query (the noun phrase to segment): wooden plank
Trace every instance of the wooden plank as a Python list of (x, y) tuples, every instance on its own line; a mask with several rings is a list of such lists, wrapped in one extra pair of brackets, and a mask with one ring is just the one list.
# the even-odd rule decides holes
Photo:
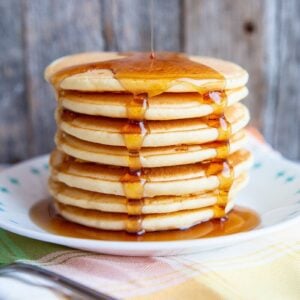
[(183, 21), (182, 15), (183, 13), (182, 8), (181, 1), (175, 0), (165, 0), (163, 1), (159, 0), (155, 0), (154, 3), (154, 45), (157, 50), (168, 51), (182, 51), (183, 43), (182, 37)]
[(32, 133), (31, 154), (35, 155), (40, 153), (49, 152), (53, 146), (53, 137), (55, 130), (53, 112), (56, 105), (54, 99), (53, 94), (50, 88), (43, 78), (43, 72), (45, 67), (54, 59), (64, 55), (78, 52), (103, 49), (103, 41), (101, 31), (100, 12), (101, 14), (100, 3), (98, 0), (70, 0), (66, 1), (56, 0), (52, 0), (34, 1), (26, 0), (25, 21), (25, 34), (26, 52), (28, 95), (30, 106), (30, 116), (32, 124)]
[(278, 64), (277, 72), (278, 76), (274, 86), (276, 87), (277, 98), (268, 103), (273, 106), (274, 115), (267, 114), (266, 117), (272, 116), (273, 120), (273, 125), (270, 129), (273, 138), (272, 141), (276, 148), (286, 156), (292, 159), (300, 159), (300, 86), (299, 82), (300, 50), (300, 2), (296, 0), (291, 0), (287, 1), (279, 1), (278, 14), (278, 21), (279, 25), (276, 39), (279, 48), (277, 60)]
[[(150, 35), (151, 31), (150, 23), (151, 1), (129, 0), (102, 0), (102, 7), (103, 29), (107, 50), (128, 51), (149, 51), (151, 48), (151, 42)], [(181, 50), (181, 41), (180, 43), (181, 29), (180, 19), (181, 11), (180, 0), (168, 0), (164, 1), (154, 0), (153, 3), (154, 12), (153, 16), (154, 22), (154, 45), (156, 50), (177, 51)]]
[[(55, 103), (52, 92), (43, 79), (43, 71), (45, 66), (54, 59), (65, 54), (91, 50), (150, 50), (150, 1), (130, 0), (71, 0), (67, 1), (55, 0), (31, 1), (12, 0), (0, 2), (0, 27), (1, 41), (0, 72), (1, 76), (0, 89), (0, 162), (10, 162), (26, 158), (30, 149), (30, 156), (49, 151), (53, 145), (52, 139), (55, 129), (53, 114)], [(248, 1), (212, 0), (169, 0), (165, 1), (154, 0), (155, 48), (159, 50), (184, 50), (195, 54), (210, 55), (232, 60), (244, 66), (250, 73), (250, 95), (246, 101), (252, 113), (252, 123), (262, 129), (267, 139), (286, 156), (296, 159), (300, 157), (300, 103), (297, 96), (299, 92), (298, 78), (299, 70), (300, 23), (299, 19), (300, 9), (298, 0), (279, 1), (259, 0)]]
[(0, 58), (0, 80), (0, 139), (1, 143), (0, 152), (0, 162), (14, 162), (26, 158), (28, 153), (27, 118), (26, 114), (27, 110), (25, 94), (24, 74), (22, 44), (22, 8), (20, 0), (14, 0), (10, 1), (0, 1), (0, 37), (1, 35), (0, 44), (1, 53)]
[(275, 148), (274, 139), (274, 134), (275, 120), (274, 116), (276, 115), (276, 105), (278, 97), (278, 61), (280, 48), (278, 42), (278, 36), (279, 34), (278, 29), (280, 26), (280, 22), (278, 14), (279, 12), (278, 8), (280, 0), (273, 1), (267, 1), (268, 6), (265, 11), (265, 24), (267, 32), (266, 36), (265, 45), (266, 48), (265, 51), (269, 55), (266, 55), (266, 69), (265, 74), (267, 82), (267, 89), (266, 94), (262, 100), (265, 101), (262, 124), (263, 128), (263, 133), (268, 143), (272, 144)]
[(237, 0), (233, 1), (229, 0), (212, 0), (208, 1), (204, 0), (185, 0), (184, 11), (185, 9), (185, 27), (184, 25), (185, 44), (184, 48), (187, 52), (200, 55), (205, 55), (218, 57), (230, 60), (240, 64), (247, 69), (250, 75), (250, 80), (248, 84), (250, 95), (245, 102), (250, 109), (252, 117), (252, 124), (262, 129), (263, 121), (263, 114), (265, 102), (265, 97), (267, 93), (267, 79), (265, 70), (267, 65), (265, 41), (268, 31), (266, 27), (264, 14), (266, 10), (267, 1), (255, 0), (251, 1)]
[(231, 60), (241, 64), (249, 71), (250, 77), (249, 87), (250, 95), (245, 102), (251, 110), (252, 124), (262, 130), (268, 142), (287, 157), (294, 159), (300, 159), (300, 106), (298, 96), (300, 89), (298, 82), (299, 72), (300, 23), (299, 19), (300, 11), (300, 4), (298, 0), (280, 1), (257, 0), (251, 1), (238, 0), (234, 1), (226, 0), (221, 1), (215, 0), (207, 1), (185, 0), (185, 49), (191, 53), (216, 56)]

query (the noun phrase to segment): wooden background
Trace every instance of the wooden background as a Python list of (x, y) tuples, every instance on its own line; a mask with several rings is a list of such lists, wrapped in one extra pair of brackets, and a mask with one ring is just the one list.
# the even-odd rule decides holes
[[(55, 129), (53, 114), (55, 103), (50, 87), (44, 82), (43, 73), (45, 66), (57, 57), (67, 54), (92, 50), (150, 50), (150, 0), (0, 0), (0, 146), (0, 162), (15, 162), (42, 153), (49, 152), (53, 145), (53, 136)], [(269, 143), (290, 159), (300, 159), (300, 6), (300, 0), (182, 0), (154, 0), (155, 14), (155, 49), (160, 50), (185, 51), (189, 53), (214, 56), (232, 60), (242, 65), (249, 71), (251, 79), (249, 83), (250, 95), (245, 102), (250, 108), (252, 115), (252, 124), (261, 130)]]

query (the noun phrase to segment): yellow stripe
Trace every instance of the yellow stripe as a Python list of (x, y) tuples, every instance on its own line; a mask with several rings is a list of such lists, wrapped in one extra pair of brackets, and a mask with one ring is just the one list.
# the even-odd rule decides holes
[[(281, 252), (284, 251), (284, 254), (287, 253), (289, 254), (293, 252), (297, 253), (298, 247), (298, 246), (293, 245), (289, 245), (289, 247), (281, 246), (276, 244), (272, 244), (265, 247), (257, 251), (250, 253), (245, 254), (245, 255), (232, 258), (228, 258), (224, 257), (220, 259), (206, 260), (201, 261), (200, 263), (211, 264), (215, 264), (213, 265), (219, 264), (224, 266), (229, 265), (242, 263), (246, 263), (246, 262), (250, 263), (255, 260), (256, 263), (259, 259), (263, 264), (265, 258), (269, 258), (273, 255), (278, 255), (278, 250), (279, 248)], [(188, 261), (192, 264), (197, 264), (197, 258), (196, 256), (194, 260), (192, 256), (185, 256), (187, 257), (182, 257), (183, 260)], [(235, 248), (233, 251), (237, 251)]]
[(222, 277), (216, 272), (204, 265), (202, 267), (202, 272), (197, 268), (193, 265), (185, 265), (187, 264), (183, 265), (188, 268), (196, 271), (196, 276), (193, 277), (193, 279), (197, 279), (201, 281), (205, 279), (215, 283), (214, 284), (218, 287), (218, 290), (222, 290), (222, 291), (226, 290), (228, 294), (229, 294), (237, 296), (240, 296), (235, 293), (235, 290), (226, 279), (226, 277)]
[(221, 296), (215, 291), (209, 287), (206, 286), (197, 280), (191, 279), (191, 280), (181, 283), (175, 286), (169, 287), (163, 290), (146, 295), (127, 298), (133, 300), (164, 300), (168, 299), (177, 300), (193, 299), (214, 300), (222, 300)]
[[(207, 268), (207, 264), (214, 262), (212, 261), (209, 262), (205, 261), (200, 263), (192, 260), (186, 256), (184, 257), (180, 257), (171, 257), (167, 259), (164, 259), (165, 261), (170, 260), (177, 263), (179, 269), (163, 275), (163, 277), (157, 278), (157, 276), (153, 276), (145, 278), (141, 278), (142, 281), (148, 285), (153, 284), (157, 280), (156, 286), (158, 289), (163, 287), (164, 284), (172, 280), (175, 275), (180, 277), (184, 272), (186, 279), (183, 280), (189, 280), (186, 278), (190, 277), (196, 276), (200, 273), (204, 273), (207, 278), (208, 274), (212, 274), (214, 272), (212, 270)], [(282, 253), (282, 250), (278, 253), (277, 249), (273, 249), (269, 246), (259, 251), (252, 257), (250, 262), (258, 262), (258, 260), (260, 264), (265, 264), (270, 265), (274, 261), (279, 259), (278, 255), (285, 256), (290, 253)], [(136, 279), (132, 279), (134, 280), (127, 281), (124, 287), (118, 290), (125, 292), (125, 291), (133, 288), (131, 287), (137, 284)], [(248, 256), (241, 256), (236, 263), (241, 263), (245, 264), (245, 260)], [(243, 268), (239, 268), (239, 272), (244, 269), (249, 267), (245, 265)], [(265, 261), (266, 258), (270, 258), (272, 261)], [(230, 260), (228, 263), (226, 260), (226, 264), (230, 267)], [(223, 280), (224, 288), (227, 286)], [(276, 254), (276, 257), (272, 257), (272, 255)], [(263, 257), (256, 257), (262, 255), (263, 253)], [(112, 288), (115, 286), (112, 284)], [(185, 272), (188, 270), (190, 272)], [(209, 276), (212, 277), (212, 275)]]

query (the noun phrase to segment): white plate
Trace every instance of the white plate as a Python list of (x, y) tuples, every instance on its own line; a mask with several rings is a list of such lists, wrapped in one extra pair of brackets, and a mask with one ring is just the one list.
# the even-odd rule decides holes
[(7, 230), (27, 237), (80, 249), (108, 254), (138, 256), (173, 255), (204, 251), (236, 244), (263, 235), (276, 231), (300, 219), (300, 166), (283, 158), (276, 152), (252, 139), (249, 147), (254, 154), (255, 162), (250, 174), (251, 178), (248, 187), (238, 195), (237, 203), (255, 210), (260, 216), (262, 221), (259, 227), (251, 231), (213, 238), (206, 238), (195, 240), (160, 242), (122, 242), (81, 239), (61, 236), (46, 232), (33, 223), (29, 216), (29, 209), (37, 202), (48, 197), (46, 185), (48, 174), (48, 156), (39, 157), (17, 165), (0, 173), (0, 227)]

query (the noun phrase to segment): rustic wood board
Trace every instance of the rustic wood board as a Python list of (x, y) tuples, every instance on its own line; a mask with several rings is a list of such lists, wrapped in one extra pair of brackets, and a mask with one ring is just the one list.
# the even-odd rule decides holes
[(28, 113), (28, 109), (25, 94), (25, 73), (24, 54), (22, 32), (22, 8), (20, 0), (14, 0), (10, 1), (0, 1), (0, 47), (1, 51), (0, 60), (0, 139), (0, 162), (14, 162), (25, 158), (29, 155), (28, 148), (29, 141), (28, 138), (28, 132), (29, 128), (27, 123)]
[[(129, 0), (102, 0), (102, 15), (103, 32), (106, 44), (105, 49), (110, 50), (126, 51), (130, 50), (141, 51), (149, 51), (151, 48), (151, 41), (150, 37), (151, 29), (151, 13), (151, 1)], [(156, 0), (153, 3), (154, 13), (153, 17), (154, 31), (154, 46), (156, 50), (177, 51), (181, 51), (181, 41), (180, 39), (182, 27), (180, 22), (181, 16), (181, 0), (166, 0), (162, 1)]]
[(250, 79), (248, 85), (250, 93), (245, 102), (250, 109), (252, 116), (252, 124), (262, 129), (261, 123), (265, 102), (261, 100), (266, 93), (266, 79), (264, 72), (266, 66), (265, 57), (264, 39), (266, 33), (266, 29), (263, 23), (265, 7), (265, 1), (257, 0), (251, 1), (237, 0), (233, 1), (229, 0), (212, 0), (208, 1), (204, 0), (187, 0), (185, 3), (185, 41), (184, 50), (190, 53), (217, 57), (230, 60), (242, 65), (250, 73)]
[[(0, 162), (13, 162), (42, 153), (49, 152), (53, 146), (53, 135), (55, 131), (53, 112), (56, 104), (51, 90), (43, 78), (43, 72), (46, 65), (56, 58), (71, 53), (93, 50), (120, 51), (150, 49), (150, 11), (151, 1), (133, 0), (45, 0), (41, 1), (21, 0), (1, 0), (0, 5), (0, 27), (1, 39), (0, 72), (1, 76), (0, 87)], [(252, 124), (258, 127), (265, 135), (267, 140), (286, 156), (295, 159), (300, 159), (300, 103), (298, 97), (300, 90), (298, 79), (300, 75), (300, 3), (296, 0), (255, 0), (251, 1), (233, 0), (154, 0), (154, 45), (157, 50), (185, 51), (195, 54), (215, 56), (232, 60), (244, 66), (250, 73), (250, 95), (245, 101), (252, 113)]]
[(280, 26), (277, 31), (275, 40), (278, 45), (276, 65), (276, 80), (273, 86), (274, 90), (274, 99), (269, 99), (269, 106), (272, 111), (267, 111), (265, 117), (271, 120), (268, 128), (271, 133), (271, 137), (270, 142), (284, 155), (293, 159), (300, 159), (300, 69), (300, 2), (296, 0), (290, 0), (288, 1), (280, 1), (277, 14), (280, 21)]
[(25, 11), (25, 29), (24, 36), (26, 43), (27, 89), (27, 98), (30, 108), (30, 118), (32, 125), (32, 142), (30, 151), (31, 155), (35, 155), (48, 152), (53, 146), (53, 137), (55, 130), (53, 112), (56, 104), (54, 100), (53, 93), (45, 82), (43, 76), (44, 68), (54, 59), (67, 54), (92, 50), (103, 50), (103, 41), (101, 33), (100, 11), (100, 2), (96, 0), (71, 0), (67, 1), (55, 0), (32, 1), (27, 0)]

